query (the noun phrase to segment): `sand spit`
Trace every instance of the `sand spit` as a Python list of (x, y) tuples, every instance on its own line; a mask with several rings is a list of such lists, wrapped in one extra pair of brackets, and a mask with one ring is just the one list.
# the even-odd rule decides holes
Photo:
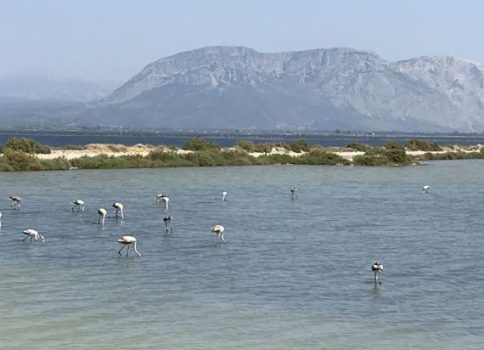
[[(172, 147), (139, 144), (132, 146), (128, 146), (116, 144), (89, 144), (79, 149), (52, 149), (51, 154), (37, 154), (38, 159), (47, 159), (64, 158), (68, 160), (84, 157), (93, 157), (103, 155), (115, 157), (126, 156), (146, 156), (152, 151), (174, 152), (178, 154), (184, 154), (191, 153), (192, 151), (180, 149)], [(437, 154), (441, 154), (449, 152), (462, 152), (467, 153), (480, 151), (484, 146), (478, 145), (462, 147), (457, 145), (444, 147), (442, 151), (435, 151), (431, 152), (421, 151), (406, 151), (407, 155), (414, 156), (421, 156), (426, 153)], [(342, 147), (323, 148), (327, 152), (332, 153), (351, 161), (356, 156), (365, 154), (361, 151), (354, 151), (348, 148)], [(292, 157), (300, 157), (308, 152), (302, 152), (298, 153), (288, 150), (283, 147), (273, 147), (271, 153), (252, 152), (248, 154), (256, 158), (265, 155), (288, 155)], [(225, 148), (225, 150), (234, 150), (237, 148), (233, 147), (231, 148)]]

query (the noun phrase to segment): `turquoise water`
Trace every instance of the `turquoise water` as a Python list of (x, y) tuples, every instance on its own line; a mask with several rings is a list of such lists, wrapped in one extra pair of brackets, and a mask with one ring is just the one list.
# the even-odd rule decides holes
[[(290, 166), (108, 170), (22, 173), (1, 173), (0, 207), (2, 212), (0, 266), (0, 349), (397, 349), (482, 349), (484, 342), (484, 290), (483, 227), (484, 161), (431, 162), (419, 167), (383, 168)], [(116, 240), (123, 234), (136, 235), (141, 256), (119, 256)], [(168, 193), (171, 199), (168, 212), (173, 218), (174, 233), (166, 237), (161, 219), (166, 213), (153, 197), (158, 193)], [(385, 267), (380, 287), (373, 284), (370, 266), (377, 258)], [(33, 228), (45, 235), (45, 242), (23, 242), (22, 229)], [(226, 244), (216, 243), (210, 229), (213, 224), (224, 224)], [(125, 205), (125, 222), (115, 221), (112, 205), (117, 200)], [(20, 211), (9, 210), (9, 194), (17, 194), (24, 198)], [(83, 199), (88, 207), (84, 213), (71, 212), (72, 199)], [(97, 224), (97, 210), (104, 206), (109, 212), (104, 228)], [(298, 186), (298, 198), (291, 201), (289, 189), (293, 185)], [(420, 189), (423, 184), (431, 185), (430, 194), (423, 194)], [(227, 202), (220, 201), (222, 191), (228, 191)]]

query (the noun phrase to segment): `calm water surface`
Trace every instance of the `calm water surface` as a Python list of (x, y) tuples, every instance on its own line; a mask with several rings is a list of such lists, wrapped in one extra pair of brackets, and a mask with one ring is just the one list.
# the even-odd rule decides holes
[[(21, 173), (1, 173), (0, 207), (2, 212), (0, 264), (0, 349), (482, 349), (484, 345), (484, 232), (484, 161), (432, 162), (420, 167), (382, 168), (289, 166), (110, 170)], [(118, 255), (116, 239), (124, 233), (137, 236), (142, 257)], [(154, 201), (156, 193), (168, 193), (171, 198), (168, 214), (172, 215), (175, 230), (169, 237), (164, 234), (161, 218), (167, 213)], [(378, 258), (385, 266), (382, 286), (374, 287), (370, 266)], [(24, 243), (21, 231), (31, 226), (45, 235), (45, 242)], [(226, 244), (216, 243), (209, 227), (218, 222), (226, 227)], [(116, 222), (111, 205), (116, 200), (125, 204), (125, 222)], [(25, 199), (19, 212), (9, 209), (8, 194), (18, 194)], [(74, 199), (83, 199), (87, 205), (85, 213), (73, 213), (69, 202)], [(97, 210), (100, 206), (110, 210), (104, 228), (97, 224)], [(291, 202), (289, 190), (292, 184), (298, 187), (298, 198)], [(431, 184), (431, 193), (423, 194), (419, 188), (424, 184)], [(222, 191), (228, 191), (227, 202), (220, 201)]]

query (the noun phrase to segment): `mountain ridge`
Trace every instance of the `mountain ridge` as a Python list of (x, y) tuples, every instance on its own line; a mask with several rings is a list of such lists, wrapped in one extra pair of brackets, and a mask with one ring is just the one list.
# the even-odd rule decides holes
[[(335, 48), (273, 53), (262, 53), (250, 48), (238, 46), (212, 46), (179, 53), (152, 62), (110, 95), (92, 106), (99, 117), (107, 116), (110, 105), (118, 114), (128, 117), (136, 109), (149, 116), (142, 120), (142, 124), (155, 125), (157, 120), (172, 127), (221, 127), (291, 129), (301, 130), (355, 128), (367, 130), (438, 131), (484, 131), (484, 70), (480, 64), (447, 56), (425, 56), (392, 62), (385, 60), (373, 52), (348, 48)], [(238, 108), (229, 108), (231, 103)]]
[(248, 129), (312, 131), (319, 130), (337, 130), (435, 132), (484, 132), (484, 69), (482, 64), (449, 56), (425, 56), (397, 61), (388, 61), (369, 51), (346, 48), (336, 48), (264, 53), (243, 46), (210, 46), (182, 52), (159, 59), (145, 66), (141, 71), (104, 98), (88, 103), (84, 107), (64, 110), (61, 118), (72, 127), (83, 127), (145, 129), (183, 128), (188, 129)]

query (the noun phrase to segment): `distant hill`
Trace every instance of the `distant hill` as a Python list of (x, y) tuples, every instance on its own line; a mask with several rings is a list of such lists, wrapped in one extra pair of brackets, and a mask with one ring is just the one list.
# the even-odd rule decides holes
[(85, 102), (102, 98), (111, 93), (115, 87), (112, 83), (96, 83), (75, 79), (54, 79), (36, 76), (26, 75), (8, 75), (6, 76), (0, 76), (0, 99), (39, 101), (72, 102)]
[(374, 53), (345, 48), (318, 49), (305, 51), (274, 53), (261, 53), (249, 48), (218, 46), (179, 53), (153, 62), (108, 96), (62, 115), (65, 121), (71, 126), (123, 127), (133, 129), (187, 128), (192, 129), (205, 128), (304, 130), (325, 130), (418, 131), (441, 132), (458, 131), (465, 132), (484, 131), (484, 69), (480, 64), (451, 57), (421, 57), (403, 61), (392, 62), (384, 60)]

